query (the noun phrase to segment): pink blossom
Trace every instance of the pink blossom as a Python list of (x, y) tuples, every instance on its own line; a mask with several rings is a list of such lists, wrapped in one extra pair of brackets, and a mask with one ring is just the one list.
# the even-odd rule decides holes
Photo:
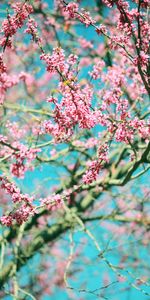
[(50, 55), (43, 53), (40, 57), (42, 61), (43, 59), (46, 63), (47, 67), (47, 71), (50, 72), (56, 72), (56, 68), (57, 69), (61, 72), (63, 72), (65, 68), (65, 59), (64, 50), (60, 48), (56, 48), (54, 49), (53, 50), (52, 55)]
[(78, 19), (83, 23), (87, 26), (85, 27), (91, 26), (89, 25), (94, 24), (97, 22), (91, 17), (90, 12), (89, 12), (82, 8), (81, 11), (81, 15), (78, 15)]
[(10, 169), (13, 175), (20, 178), (24, 178), (24, 176), (25, 172), (29, 169), (30, 165), (31, 162), (36, 158), (37, 154), (37, 153), (41, 151), (40, 149), (32, 149), (34, 148), (28, 149), (25, 145), (21, 144), (15, 143), (15, 146), (17, 146), (18, 150), (17, 152), (13, 154), (13, 159), (14, 157), (15, 161), (11, 166)]
[(15, 221), (19, 224), (21, 224), (29, 218), (29, 216), (33, 215), (34, 211), (34, 209), (32, 205), (33, 200), (32, 196), (31, 198), (28, 194), (23, 194), (21, 193), (19, 188), (13, 183), (9, 182), (7, 178), (1, 177), (0, 178), (0, 184), (1, 188), (5, 190), (5, 192), (11, 196), (13, 201), (13, 202), (17, 204), (18, 208), (15, 208), (8, 216), (6, 215), (5, 217), (5, 215), (0, 218), (1, 222), (7, 226), (11, 226), (13, 222), (14, 221)]
[(6, 65), (3, 60), (3, 54), (0, 54), (0, 73), (6, 73), (6, 68), (7, 70)]
[(78, 4), (74, 2), (70, 2), (70, 3), (65, 6), (67, 7), (64, 7), (64, 10), (68, 12), (70, 18), (75, 18), (76, 14), (78, 11)]
[(107, 30), (105, 25), (101, 24), (97, 27), (96, 26), (96, 30), (95, 30), (99, 36), (100, 33), (101, 34), (107, 34)]
[(92, 71), (90, 72), (89, 73), (94, 80), (95, 78), (95, 80), (101, 77), (101, 74), (103, 67), (104, 69), (105, 63), (103, 60), (100, 60), (98, 61), (97, 62), (94, 66)]
[(17, 30), (23, 26), (24, 22), (33, 11), (33, 9), (31, 5), (26, 2), (22, 3), (20, 2), (16, 2), (18, 3), (12, 4), (12, 8), (14, 9), (15, 14), (11, 16), (8, 13), (7, 19), (4, 20), (2, 24), (2, 31), (4, 34), (4, 38), (0, 44), (5, 48), (7, 47), (11, 47), (11, 39), (10, 39), (17, 31)]
[(88, 164), (89, 166), (89, 167), (85, 174), (83, 176), (83, 181), (85, 184), (89, 184), (96, 180), (98, 175), (101, 168), (101, 164), (98, 161), (94, 160), (96, 161), (92, 161)]
[(13, 219), (11, 215), (7, 216), (2, 216), (0, 219), (0, 220), (2, 224), (3, 225), (7, 226), (9, 226), (7, 227), (12, 226)]
[(54, 195), (46, 197), (48, 198), (41, 199), (41, 205), (45, 205), (46, 206), (48, 210), (52, 210), (52, 211), (60, 208), (63, 207), (63, 197), (61, 195), (57, 194)]

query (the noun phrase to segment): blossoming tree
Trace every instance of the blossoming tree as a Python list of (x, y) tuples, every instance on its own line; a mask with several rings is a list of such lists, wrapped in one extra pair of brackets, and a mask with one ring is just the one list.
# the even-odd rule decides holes
[(2, 0), (0, 6), (1, 37), (0, 42), (0, 152), (1, 238), (0, 275), (1, 299), (52, 299), (56, 298), (63, 299), (120, 299), (119, 293), (124, 300), (131, 292), (138, 299), (148, 299), (150, 292), (148, 277), (149, 267), (145, 262), (148, 258), (148, 246), (150, 219), (149, 214), (149, 190), (147, 182), (150, 158), (149, 153), (150, 148), (149, 105), (150, 87), (149, 38), (150, 34), (149, 21), (149, 0), (124, 0), (62, 1), (23, 0), (19, 2)]

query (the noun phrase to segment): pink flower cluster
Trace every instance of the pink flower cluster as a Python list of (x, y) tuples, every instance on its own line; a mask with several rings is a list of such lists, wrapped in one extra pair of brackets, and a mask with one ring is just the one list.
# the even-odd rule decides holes
[(56, 194), (52, 195), (47, 197), (48, 198), (40, 199), (41, 201), (41, 205), (47, 206), (46, 207), (47, 209), (52, 211), (60, 208), (64, 206), (63, 205), (64, 201), (62, 196), (58, 194)]
[(11, 17), (8, 13), (7, 19), (4, 20), (2, 24), (2, 31), (4, 35), (4, 38), (1, 40), (0, 45), (5, 48), (4, 49), (7, 47), (11, 47), (11, 38), (17, 31), (17, 30), (23, 26), (24, 22), (33, 11), (33, 9), (31, 5), (26, 2), (22, 3), (20, 2), (18, 2), (14, 4), (13, 3), (12, 7), (14, 10), (15, 14), (12, 16)]
[(100, 169), (102, 169), (104, 163), (108, 163), (109, 161), (108, 155), (108, 151), (109, 147), (108, 147), (107, 143), (103, 143), (105, 144), (99, 145), (98, 150), (97, 157), (98, 155), (98, 160), (91, 161), (87, 163), (88, 167), (87, 171), (86, 172), (83, 176), (82, 179), (85, 184), (89, 184), (96, 180), (98, 176)]
[(98, 35), (103, 34), (107, 34), (107, 30), (105, 25), (101, 24), (96, 28), (95, 32), (96, 31)]
[[(60, 126), (59, 124), (55, 124), (50, 120), (43, 122), (42, 127), (44, 130), (44, 132), (49, 134), (53, 136), (55, 143), (61, 142), (63, 141), (67, 141), (73, 133), (73, 132), (69, 127), (70, 127), (70, 123), (69, 126), (68, 128), (65, 124), (66, 122), (62, 125)], [(63, 124), (63, 120), (66, 121), (62, 114), (59, 113), (59, 116), (61, 116), (61, 119), (59, 123), (62, 122)]]
[(70, 66), (74, 66), (77, 62), (78, 58), (78, 56), (73, 54), (70, 54), (67, 60), (67, 62)]
[(30, 196), (26, 194), (23, 194), (21, 193), (19, 188), (17, 188), (15, 184), (10, 182), (9, 181), (8, 179), (1, 176), (0, 177), (0, 184), (1, 188), (5, 190), (5, 192), (9, 194), (9, 196), (10, 194), (14, 203), (19, 203), (23, 201), (23, 202), (28, 203), (32, 203), (33, 199), (32, 197), (28, 197)]
[[(1, 176), (0, 177), (0, 188), (5, 191), (5, 193), (10, 195), (12, 199), (12, 200), (15, 205), (13, 209), (9, 214), (10, 215), (4, 215), (0, 218), (0, 222), (4, 225), (8, 226), (12, 226), (14, 222), (15, 222), (20, 225), (21, 224), (29, 219), (29, 217), (33, 216), (36, 212), (36, 206), (33, 205), (33, 197), (31, 197), (27, 194), (22, 194), (20, 190), (14, 183), (10, 182), (9, 181), (8, 179)], [(40, 199), (40, 206), (38, 206), (38, 208), (43, 207), (43, 206), (47, 209), (52, 211), (60, 208), (63, 207), (64, 200), (64, 197), (68, 199), (68, 194), (61, 195), (57, 194), (53, 194), (53, 195), (43, 198)]]
[(133, 128), (135, 129), (133, 130), (137, 130), (140, 136), (144, 139), (148, 139), (150, 135), (150, 120), (144, 121), (146, 120), (139, 120), (136, 116), (134, 119), (129, 122), (129, 126)]
[[(65, 86), (62, 82), (59, 86), (63, 96), (61, 103), (58, 103), (56, 98), (54, 101), (55, 106), (54, 111), (54, 123), (50, 120), (44, 121), (42, 125), (45, 132), (51, 134), (57, 142), (63, 141), (68, 139), (73, 133), (73, 128), (76, 124), (81, 128), (85, 128), (89, 129), (94, 127), (97, 124), (101, 124), (106, 125), (106, 118), (102, 114), (100, 110), (92, 110), (91, 108), (92, 90), (87, 86), (82, 89), (79, 85), (75, 85), (75, 91), (66, 85)], [(54, 99), (53, 96), (50, 100)]]
[(76, 16), (77, 11), (78, 13), (78, 8), (79, 8), (78, 4), (74, 2), (70, 2), (70, 3), (65, 6), (67, 7), (64, 7), (64, 9), (67, 13), (68, 12), (70, 18), (75, 18)]
[(89, 86), (87, 86), (81, 89), (82, 88), (78, 85), (73, 84), (73, 89), (72, 89), (66, 85), (66, 86), (62, 83), (61, 82), (59, 86), (63, 96), (62, 100), (60, 104), (57, 104), (55, 111), (55, 120), (59, 125), (60, 126), (72, 127), (76, 124), (77, 124), (82, 128), (90, 128), (94, 127), (96, 119), (93, 111), (91, 111), (90, 107), (92, 96), (92, 91)]
[(115, 133), (115, 137), (117, 142), (124, 142), (128, 144), (130, 142), (128, 141), (133, 141), (134, 135), (134, 130), (131, 128), (129, 128), (127, 123), (125, 122), (120, 124), (119, 125)]
[[(93, 90), (88, 84), (83, 87), (76, 83), (74, 75), (74, 67), (77, 62), (78, 56), (71, 54), (66, 61), (64, 52), (61, 48), (57, 48), (53, 50), (52, 55), (48, 55), (44, 53), (41, 55), (41, 59), (45, 60), (47, 65), (47, 70), (50, 72), (57, 72), (60, 76), (59, 90), (62, 96), (61, 102), (55, 97), (49, 97), (47, 101), (54, 103), (55, 107), (53, 111), (54, 113), (54, 118), (55, 124), (50, 120), (43, 122), (43, 127), (46, 133), (50, 133), (54, 137), (56, 141), (60, 141), (64, 140), (65, 135), (67, 140), (73, 132), (72, 130), (74, 125), (78, 124), (82, 128), (87, 128), (89, 129), (95, 126), (99, 121), (101, 117), (101, 112), (97, 110), (92, 110), (91, 105), (92, 98), (93, 94)], [(99, 71), (101, 67), (102, 69), (103, 62), (99, 63)]]
[(36, 40), (37, 34), (37, 22), (32, 18), (31, 17), (28, 21), (27, 25), (27, 29), (23, 32), (30, 34), (31, 36), (32, 34), (33, 40)]
[(28, 149), (28, 147), (24, 145), (14, 141), (13, 146), (14, 147), (18, 149), (12, 156), (13, 159), (15, 159), (15, 162), (11, 164), (11, 165), (10, 169), (12, 174), (17, 177), (22, 178), (23, 178), (25, 173), (30, 167), (30, 163), (35, 159), (38, 152), (40, 152), (40, 149), (34, 149), (32, 148)]
[[(34, 209), (32, 205), (33, 198), (26, 194), (23, 194), (21, 193), (19, 187), (18, 189), (14, 183), (10, 183), (8, 179), (6, 178), (0, 177), (0, 187), (5, 190), (5, 192), (11, 196), (13, 201), (16, 205), (16, 209), (15, 207), (12, 212), (8, 215), (5, 215), (0, 218), (0, 220), (3, 225), (10, 226), (14, 223), (12, 222), (15, 221), (19, 224), (21, 224), (29, 218), (29, 216), (33, 215), (34, 211)], [(19, 204), (19, 208), (18, 206)]]
[(73, 18), (77, 18), (81, 21), (80, 22), (85, 24), (87, 28), (89, 25), (90, 27), (90, 25), (95, 23), (95, 21), (91, 16), (89, 12), (82, 8), (80, 12), (79, 10), (79, 6), (78, 4), (74, 2), (70, 2), (70, 3), (65, 5), (65, 4), (63, 5), (64, 9), (64, 11), (68, 13), (68, 17), (72, 18), (75, 19)]
[(61, 73), (62, 72), (64, 71), (65, 63), (65, 59), (64, 50), (60, 48), (57, 48), (53, 49), (52, 55), (46, 54), (45, 53), (41, 54), (40, 58), (46, 62), (47, 67), (47, 71), (50, 72), (56, 72), (58, 69)]
[(136, 116), (134, 119), (129, 121), (126, 120), (119, 124), (118, 124), (117, 128), (118, 127), (115, 133), (115, 135), (116, 141), (120, 142), (124, 142), (128, 144), (130, 140), (131, 143), (134, 140), (135, 132), (139, 134), (139, 136), (143, 138), (144, 139), (148, 139), (150, 132), (150, 127), (148, 123), (144, 120), (138, 120), (138, 119)]
[(0, 75), (2, 73), (6, 73), (6, 68), (7, 70), (6, 65), (3, 60), (3, 54), (0, 54)]
[(103, 69), (105, 66), (105, 62), (102, 60), (98, 60), (94, 66), (92, 71), (90, 72), (89, 73), (94, 80), (99, 79), (101, 77), (101, 73)]
[(82, 8), (80, 14), (78, 15), (78, 19), (79, 19), (81, 23), (85, 24), (86, 26), (87, 27), (96, 23), (96, 21), (91, 17), (90, 12), (89, 12)]
[(98, 175), (101, 168), (101, 163), (96, 160), (89, 162), (88, 165), (88, 169), (85, 174), (84, 174), (82, 179), (85, 184), (89, 184), (96, 180)]
[(107, 143), (103, 143), (105, 144), (101, 144), (98, 146), (98, 150), (97, 157), (98, 155), (98, 160), (102, 162), (107, 162), (108, 163), (109, 162), (108, 153), (109, 148)]

